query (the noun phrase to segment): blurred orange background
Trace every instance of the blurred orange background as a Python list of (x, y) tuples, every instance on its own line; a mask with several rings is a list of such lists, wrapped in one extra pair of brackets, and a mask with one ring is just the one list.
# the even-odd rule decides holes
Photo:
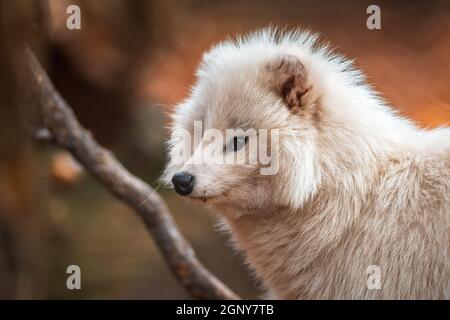
[[(304, 28), (320, 33), (322, 39), (330, 42), (365, 72), (370, 83), (402, 114), (413, 119), (422, 127), (434, 127), (450, 124), (450, 3), (446, 1), (376, 1), (381, 10), (381, 30), (369, 30), (366, 26), (366, 9), (373, 1), (321, 1), (287, 0), (269, 1), (141, 0), (131, 1), (119, 0), (81, 1), (52, 0), (32, 2), (18, 1), (18, 11), (26, 16), (34, 10), (39, 12), (39, 22), (30, 24), (30, 40), (54, 83), (73, 108), (81, 123), (93, 132), (96, 139), (112, 150), (131, 172), (141, 177), (162, 193), (182, 231), (195, 248), (201, 261), (215, 274), (244, 298), (257, 298), (262, 293), (252, 275), (243, 265), (243, 260), (227, 243), (227, 236), (215, 230), (215, 216), (200, 206), (188, 204), (171, 191), (160, 188), (157, 180), (165, 162), (164, 141), (167, 137), (168, 112), (187, 95), (203, 52), (217, 41), (263, 27)], [(56, 147), (23, 140), (16, 142), (24, 147), (11, 157), (10, 166), (0, 167), (0, 187), (2, 202), (0, 217), (4, 222), (0, 230), (0, 258), (10, 259), (10, 264), (0, 263), (0, 297), (15, 298), (135, 298), (139, 299), (188, 298), (182, 287), (174, 280), (139, 219), (126, 207), (111, 196), (84, 172), (69, 155)], [(82, 272), (82, 290), (66, 290), (66, 267), (71, 264), (80, 265)], [(76, 3), (81, 7), (82, 30), (66, 29), (66, 6)], [(3, 14), (8, 11), (7, 4), (3, 4)]]

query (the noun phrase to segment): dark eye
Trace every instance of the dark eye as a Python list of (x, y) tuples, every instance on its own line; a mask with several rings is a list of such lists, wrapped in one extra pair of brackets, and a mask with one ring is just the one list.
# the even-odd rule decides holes
[(248, 137), (247, 136), (243, 137), (243, 136), (241, 137), (234, 137), (233, 140), (233, 149), (235, 152), (242, 148), (247, 143), (248, 139)]

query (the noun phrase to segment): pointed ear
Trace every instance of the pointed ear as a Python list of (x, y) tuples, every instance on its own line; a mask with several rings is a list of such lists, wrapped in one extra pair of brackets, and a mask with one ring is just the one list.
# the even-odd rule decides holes
[(294, 110), (301, 107), (301, 98), (308, 90), (306, 70), (304, 66), (296, 56), (290, 55), (280, 55), (271, 60), (266, 66), (266, 70), (268, 73), (270, 84), (277, 93), (284, 101), (291, 110)]

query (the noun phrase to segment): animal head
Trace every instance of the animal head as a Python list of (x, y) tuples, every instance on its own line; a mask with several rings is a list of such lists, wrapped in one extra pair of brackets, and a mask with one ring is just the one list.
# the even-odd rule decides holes
[[(188, 98), (176, 107), (173, 117), (169, 147), (170, 158), (162, 179), (169, 185), (173, 184), (178, 193), (189, 198), (203, 200), (214, 205), (234, 207), (246, 211), (272, 207), (298, 208), (306, 201), (312, 197), (321, 184), (323, 174), (321, 168), (327, 161), (321, 153), (321, 149), (327, 141), (321, 137), (327, 124), (345, 123), (347, 114), (343, 111), (349, 106), (341, 101), (357, 101), (371, 95), (370, 90), (358, 84), (361, 80), (361, 73), (351, 68), (351, 63), (337, 55), (332, 54), (326, 46), (317, 45), (317, 37), (307, 32), (278, 33), (272, 30), (265, 30), (237, 40), (220, 43), (205, 54), (197, 72), (197, 80)], [(336, 114), (335, 108), (342, 109)]]

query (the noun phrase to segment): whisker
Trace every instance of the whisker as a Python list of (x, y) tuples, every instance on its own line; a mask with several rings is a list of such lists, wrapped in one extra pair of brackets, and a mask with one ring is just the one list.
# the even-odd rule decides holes
[(139, 208), (140, 207), (146, 202), (149, 200), (150, 200), (150, 196), (145, 199), (140, 203), (139, 203), (137, 207)]

